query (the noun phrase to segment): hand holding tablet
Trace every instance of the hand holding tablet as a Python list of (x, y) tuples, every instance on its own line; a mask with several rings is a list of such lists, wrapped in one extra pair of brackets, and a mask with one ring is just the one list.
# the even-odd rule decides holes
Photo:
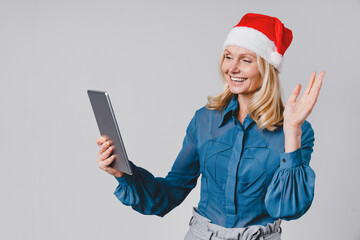
[(111, 142), (104, 137), (100, 137), (96, 139), (96, 143), (98, 144), (100, 148), (97, 161), (99, 167), (103, 170), (116, 177), (122, 177), (125, 173), (121, 171), (112, 167), (111, 166), (111, 165), (115, 159), (115, 155), (111, 155), (113, 150), (113, 146), (111, 146)]

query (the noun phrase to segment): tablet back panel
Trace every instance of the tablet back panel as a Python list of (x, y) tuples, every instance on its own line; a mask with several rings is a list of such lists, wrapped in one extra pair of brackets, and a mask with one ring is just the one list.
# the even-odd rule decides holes
[(115, 159), (111, 166), (112, 167), (131, 175), (132, 172), (125, 149), (120, 133), (108, 93), (107, 92), (88, 90), (88, 94), (99, 129), (101, 135), (111, 140), (112, 145), (115, 149), (113, 150), (113, 154), (115, 154)]

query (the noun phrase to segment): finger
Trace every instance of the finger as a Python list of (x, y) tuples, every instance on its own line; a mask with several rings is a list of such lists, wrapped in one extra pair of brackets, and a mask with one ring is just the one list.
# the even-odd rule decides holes
[(97, 138), (96, 141), (97, 145), (99, 145), (99, 146), (105, 142), (107, 140), (105, 138), (101, 136), (102, 137)]
[(311, 75), (309, 79), (307, 87), (305, 91), (306, 94), (309, 94), (314, 82), (316, 74), (315, 70)]
[(120, 171), (116, 169), (105, 165), (104, 162), (102, 162), (98, 164), (99, 168), (116, 177), (121, 177), (123, 176), (123, 172)]
[(103, 161), (103, 163), (105, 166), (109, 166), (114, 160), (115, 159), (115, 155), (113, 155)]
[(107, 157), (107, 152), (110, 147), (109, 147), (108, 143), (104, 143), (100, 148), (98, 155), (98, 161), (104, 161), (108, 156)]
[(314, 90), (317, 96), (319, 94), (322, 84), (325, 73), (324, 71), (320, 73), (315, 82), (314, 86)]
[(310, 95), (311, 93), (311, 95), (314, 100), (314, 102), (316, 102), (319, 95), (323, 80), (325, 73), (326, 72), (321, 72), (317, 78), (314, 84), (313, 89), (312, 88)]
[(115, 169), (111, 167), (106, 166), (102, 169), (105, 171), (110, 174), (114, 176), (117, 174), (118, 170)]
[(113, 148), (111, 145), (106, 151), (101, 154), (101, 159), (103, 160), (107, 159), (110, 155), (113, 149)]
[(109, 164), (106, 164), (105, 161), (100, 161), (102, 162), (98, 162), (98, 164), (99, 168), (105, 171), (108, 169), (106, 168), (110, 168)]
[(111, 167), (107, 166), (106, 166), (103, 162), (99, 164), (99, 168), (103, 170), (108, 172)]
[(293, 102), (295, 102), (297, 98), (298, 97), (301, 90), (301, 84), (297, 84), (295, 88), (293, 90), (288, 100), (288, 101)]
[(115, 168), (108, 167), (105, 171), (114, 176), (116, 176), (116, 175), (118, 171), (119, 170), (113, 169)]
[(107, 141), (105, 142), (101, 145), (99, 150), (99, 154), (101, 154), (105, 151), (107, 150), (110, 145), (110, 143), (111, 142)]

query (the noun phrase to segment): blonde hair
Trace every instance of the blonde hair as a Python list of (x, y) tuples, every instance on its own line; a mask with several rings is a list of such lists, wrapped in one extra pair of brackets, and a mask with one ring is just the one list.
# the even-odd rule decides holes
[[(257, 55), (257, 62), (259, 71), (262, 78), (262, 85), (259, 90), (255, 92), (251, 100), (248, 105), (248, 110), (251, 117), (256, 123), (259, 129), (266, 129), (270, 131), (274, 131), (282, 124), (284, 107), (281, 96), (280, 82), (277, 70), (263, 58)], [(230, 90), (227, 82), (222, 72), (221, 68), (226, 54), (223, 54), (220, 63), (220, 71), (224, 86), (224, 91), (220, 95), (214, 96), (208, 96), (208, 102), (205, 108), (212, 110), (218, 110), (223, 111), (232, 99), (234, 95)]]

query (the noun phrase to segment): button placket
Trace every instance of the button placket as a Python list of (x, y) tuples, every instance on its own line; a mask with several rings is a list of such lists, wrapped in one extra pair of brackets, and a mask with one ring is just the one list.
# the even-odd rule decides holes
[(227, 218), (226, 216), (226, 224), (227, 226), (231, 226), (234, 224), (236, 213), (235, 194), (236, 190), (237, 174), (238, 167), (240, 162), (240, 158), (242, 151), (243, 142), (244, 134), (241, 130), (239, 130), (234, 145), (233, 151), (231, 157), (229, 161), (228, 170), (228, 177), (226, 186), (225, 190), (226, 200), (226, 206), (225, 204)]

